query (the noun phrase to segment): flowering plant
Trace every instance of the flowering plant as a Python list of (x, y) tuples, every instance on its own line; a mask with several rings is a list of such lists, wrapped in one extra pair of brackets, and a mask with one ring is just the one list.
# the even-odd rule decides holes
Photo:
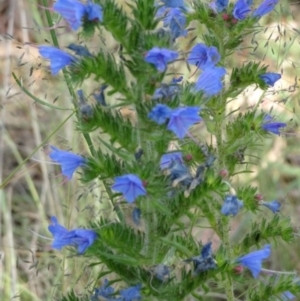
[[(117, 218), (112, 220), (104, 216), (90, 222), (89, 229), (66, 230), (53, 216), (49, 230), (54, 237), (53, 248), (59, 250), (66, 246), (76, 247), (76, 256), (87, 256), (94, 259), (93, 269), (100, 265), (102, 269), (86, 297), (77, 296), (74, 292), (64, 297), (63, 301), (96, 300), (187, 300), (191, 295), (196, 300), (204, 300), (217, 289), (228, 301), (241, 300), (236, 285), (252, 275), (257, 282), (251, 282), (243, 300), (280, 300), (300, 293), (300, 288), (294, 280), (294, 274), (275, 274), (263, 268), (272, 254), (275, 238), (290, 244), (294, 237), (290, 219), (279, 215), (281, 203), (276, 200), (268, 202), (258, 198), (257, 188), (237, 185), (237, 173), (250, 172), (243, 164), (246, 153), (258, 150), (257, 138), (263, 140), (275, 135), (281, 135), (287, 124), (277, 120), (267, 112), (259, 112), (258, 104), (245, 110), (233, 110), (229, 103), (252, 85), (265, 91), (276, 84), (282, 78), (278, 71), (257, 62), (230, 64), (230, 58), (243, 44), (245, 36), (252, 34), (263, 16), (273, 12), (278, 0), (264, 0), (257, 6), (250, 0), (227, 1), (215, 0), (209, 4), (196, 1), (190, 5), (184, 1), (172, 0), (137, 0), (129, 2), (130, 13), (127, 13), (112, 0), (99, 0), (83, 2), (76, 0), (57, 0), (52, 9), (63, 17), (71, 29), (88, 38), (98, 31), (101, 35), (105, 30), (119, 45), (119, 54), (109, 54), (105, 48), (92, 52), (87, 46), (72, 44), (66, 49), (59, 48), (54, 30), (52, 29), (53, 46), (39, 45), (40, 56), (50, 61), (51, 74), (55, 77), (62, 70), (74, 102), (77, 118), (77, 130), (83, 134), (90, 152), (83, 156), (53, 147), (49, 157), (61, 166), (62, 173), (71, 182), (74, 172), (80, 169), (82, 183), (101, 181)], [(244, 215), (268, 209), (272, 211), (273, 217), (264, 218), (259, 225), (255, 221), (236, 243), (231, 236), (231, 225)], [(209, 239), (194, 234), (194, 230), (204, 223), (218, 238), (218, 243), (214, 246)], [(97, 92), (81, 90), (81, 84), (89, 79), (96, 81), (100, 88)], [(131, 109), (133, 118), (128, 121), (117, 108)], [(96, 132), (106, 149), (100, 148), (90, 135)], [(183, 50), (180, 43), (181, 39), (190, 40), (189, 49)], [(125, 208), (131, 210), (133, 225), (128, 223)], [(85, 97), (89, 94), (94, 94), (95, 104), (89, 104)], [(102, 140), (100, 132), (110, 135), (110, 142)], [(201, 25), (205, 29), (199, 34), (194, 27)], [(179, 68), (187, 65), (189, 73)], [(47, 16), (51, 20), (51, 13), (46, 11)]]

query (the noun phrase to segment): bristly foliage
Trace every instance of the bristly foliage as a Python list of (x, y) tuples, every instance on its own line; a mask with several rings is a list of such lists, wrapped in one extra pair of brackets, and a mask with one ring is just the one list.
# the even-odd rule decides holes
[[(124, 68), (122, 64), (120, 63), (117, 64), (115, 58), (111, 54), (100, 51), (96, 56), (90, 57), (85, 57), (80, 60), (71, 70), (72, 74), (72, 79), (75, 84), (81, 84), (87, 78), (91, 77), (91, 75), (94, 75), (96, 80), (102, 79), (113, 87), (115, 91), (120, 93), (126, 96), (130, 97), (129, 91), (127, 85), (126, 76)], [(97, 70), (94, 66), (98, 66)]]
[(68, 293), (69, 294), (65, 296), (60, 300), (63, 301), (88, 301), (91, 299), (87, 296), (83, 297), (77, 297), (74, 291), (72, 289), (72, 291)]
[(274, 215), (271, 221), (266, 220), (268, 219), (262, 218), (261, 222), (256, 222), (252, 224), (250, 232), (246, 234), (246, 235), (240, 244), (240, 248), (245, 252), (247, 252), (251, 246), (258, 245), (262, 243), (269, 242), (272, 240), (277, 241), (279, 238), (288, 243), (294, 242), (294, 236), (290, 218), (282, 218), (278, 215)]
[(231, 78), (230, 80), (232, 85), (231, 88), (227, 92), (230, 97), (235, 97), (237, 96), (244, 91), (245, 88), (253, 84), (257, 84), (260, 88), (265, 89), (267, 88), (267, 85), (263, 83), (263, 81), (258, 77), (261, 75), (265, 73), (266, 73), (267, 67), (268, 66), (260, 66), (260, 63), (249, 62), (241, 67), (234, 68), (231, 74)]
[(83, 132), (86, 133), (92, 132), (98, 129), (102, 130), (102, 132), (110, 135), (110, 143), (113, 144), (116, 142), (129, 152), (133, 153), (137, 149), (138, 145), (136, 129), (135, 130), (128, 119), (126, 120), (117, 110), (113, 110), (108, 107), (103, 107), (97, 106), (93, 108), (93, 115), (86, 119), (81, 121), (78, 125), (78, 129)]
[(281, 276), (276, 275), (271, 277), (265, 282), (261, 282), (257, 287), (252, 290), (249, 290), (247, 294), (247, 299), (252, 301), (269, 300), (273, 296), (277, 296), (277, 300), (288, 300), (282, 297), (283, 293), (289, 291), (295, 294), (299, 294), (300, 290), (299, 284), (295, 283), (295, 279), (294, 276), (281, 275)]
[[(252, 62), (230, 65), (228, 57), (241, 49), (247, 50), (245, 36), (258, 30), (258, 18), (253, 18), (251, 12), (241, 21), (233, 17), (234, 4), (219, 0), (209, 4), (197, 0), (191, 6), (183, 0), (128, 0), (120, 5), (114, 0), (95, 0), (97, 11), (86, 11), (91, 16), (102, 14), (100, 18), (82, 18), (81, 36), (85, 39), (99, 33), (105, 46), (106, 39), (115, 41), (113, 53), (106, 48), (89, 50), (86, 46), (85, 55), (75, 55), (70, 64), (61, 65), (56, 56), (51, 56), (51, 65), (67, 68), (66, 76), (75, 87), (81, 86), (86, 80), (95, 80), (99, 93), (80, 90), (77, 125), (76, 129), (83, 134), (91, 151), (89, 155), (84, 155), (80, 167), (81, 179), (83, 183), (99, 180), (107, 192), (100, 203), (110, 202), (95, 220), (90, 222), (90, 227), (98, 236), (84, 251), (92, 262), (90, 268), (100, 268), (95, 282), (110, 283), (113, 293), (110, 300), (134, 301), (141, 300), (186, 300), (192, 298), (205, 301), (208, 293), (217, 292), (231, 301), (239, 299), (235, 284), (245, 285), (247, 273), (242, 273), (237, 259), (264, 244), (292, 243), (294, 238), (291, 220), (275, 212), (256, 221), (248, 216), (259, 215), (264, 204), (257, 199), (260, 190), (251, 184), (244, 185), (242, 178), (236, 178), (237, 173), (251, 173), (251, 165), (258, 164), (260, 151), (267, 138), (273, 133), (280, 135), (285, 123), (266, 126), (265, 121), (273, 122), (273, 117), (257, 111), (257, 107), (231, 109), (231, 102), (251, 85), (264, 91), (269, 87), (260, 76), (277, 72), (260, 63)], [(298, 292), (293, 278), (288, 276), (275, 277), (262, 273), (260, 261), (254, 275), (260, 275), (260, 284), (249, 282), (249, 291), (245, 293), (249, 300), (270, 300), (281, 296), (285, 291)], [(72, 291), (61, 301), (85, 301), (84, 297), (80, 298)], [(124, 297), (119, 287), (133, 288), (134, 296)], [(67, 233), (56, 233), (63, 245), (68, 240)], [(95, 96), (96, 104), (89, 104), (83, 95)], [(188, 68), (189, 74), (179, 67), (180, 60)], [(74, 17), (74, 7), (67, 7), (67, 13)], [(72, 238), (75, 245), (83, 240), (76, 235)], [(209, 241), (213, 234), (217, 236), (218, 244)], [(181, 31), (180, 36), (173, 34), (174, 26)], [(179, 25), (172, 17), (182, 15)], [(245, 231), (241, 227), (246, 217), (248, 223)], [(78, 167), (69, 162), (68, 167), (73, 171)], [(207, 233), (203, 234), (202, 228), (209, 228), (209, 239)], [(239, 232), (232, 237), (231, 227)], [(257, 256), (262, 251), (254, 251), (251, 256)], [(86, 1), (87, 8), (95, 2)], [(96, 288), (94, 282), (87, 287)], [(276, 81), (282, 76), (275, 74)], [(200, 23), (202, 32), (197, 31)], [(179, 40), (189, 41), (182, 44)]]

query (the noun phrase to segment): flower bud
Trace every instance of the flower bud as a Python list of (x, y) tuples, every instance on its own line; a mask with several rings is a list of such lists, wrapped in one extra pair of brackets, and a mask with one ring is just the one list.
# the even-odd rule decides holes
[(257, 194), (255, 194), (254, 198), (258, 201), (262, 201), (263, 199), (263, 194), (259, 193)]
[(187, 161), (191, 161), (193, 158), (192, 154), (187, 154), (185, 157), (186, 162)]
[(244, 267), (240, 265), (235, 267), (234, 268), (233, 270), (235, 274), (242, 274), (244, 269)]
[(226, 178), (227, 177), (229, 173), (228, 170), (224, 169), (222, 169), (221, 171), (220, 169), (219, 176), (221, 176), (222, 178)]
[(223, 20), (225, 21), (229, 20), (230, 16), (228, 14), (224, 13), (222, 16)]

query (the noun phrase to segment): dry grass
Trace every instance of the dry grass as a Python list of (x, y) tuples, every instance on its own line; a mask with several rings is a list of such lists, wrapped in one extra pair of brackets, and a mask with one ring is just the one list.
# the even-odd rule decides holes
[[(67, 258), (65, 252), (55, 253), (50, 249), (51, 242), (49, 233), (47, 229), (49, 216), (56, 215), (60, 221), (68, 227), (84, 225), (87, 218), (91, 216), (91, 204), (97, 209), (98, 198), (96, 189), (92, 195), (80, 188), (77, 181), (65, 183), (53, 164), (48, 164), (47, 147), (42, 147), (50, 143), (79, 152), (85, 151), (85, 147), (81, 141), (81, 137), (74, 130), (74, 120), (72, 111), (58, 111), (41, 106), (35, 103), (19, 90), (10, 73), (15, 72), (32, 94), (42, 99), (49, 99), (49, 104), (59, 93), (58, 106), (71, 108), (71, 102), (61, 78), (52, 80), (44, 69), (38, 68), (40, 61), (36, 47), (26, 44), (34, 40), (30, 34), (31, 30), (24, 29), (32, 26), (31, 15), (26, 12), (23, 5), (28, 5), (27, 1), (7, 1), (8, 5), (6, 13), (9, 16), (5, 35), (2, 39), (0, 54), (1, 58), (1, 80), (3, 84), (1, 88), (1, 106), (0, 169), (0, 180), (1, 184), (17, 168), (17, 172), (13, 174), (0, 194), (1, 213), (0, 218), (1, 233), (0, 246), (1, 257), (0, 266), (0, 290), (1, 300), (52, 300), (76, 285), (83, 288), (92, 278), (92, 274), (86, 271), (87, 262), (77, 258)], [(83, 193), (79, 201), (78, 196)], [(29, 158), (25, 163), (25, 158)]]

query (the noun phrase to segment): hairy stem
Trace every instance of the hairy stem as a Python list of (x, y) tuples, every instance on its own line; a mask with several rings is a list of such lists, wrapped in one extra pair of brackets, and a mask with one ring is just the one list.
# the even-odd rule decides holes
[[(225, 109), (226, 103), (222, 98), (222, 105), (217, 112), (216, 117), (216, 133), (217, 151), (217, 155), (218, 169), (220, 170), (225, 167), (225, 162), (223, 144), (223, 124), (225, 116)], [(221, 216), (220, 222), (221, 224), (221, 231), (218, 231), (222, 242), (227, 253), (227, 257), (229, 262), (231, 262), (232, 258), (231, 246), (230, 242), (229, 231), (229, 220), (227, 217)], [(224, 280), (224, 284), (226, 296), (228, 301), (234, 301), (233, 283), (231, 277), (228, 273), (227, 276)]]

